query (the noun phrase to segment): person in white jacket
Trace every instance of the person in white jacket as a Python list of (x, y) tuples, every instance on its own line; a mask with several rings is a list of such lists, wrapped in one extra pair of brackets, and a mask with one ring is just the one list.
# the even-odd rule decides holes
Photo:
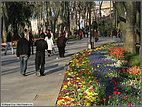
[(47, 37), (46, 35), (45, 40), (46, 41), (48, 45), (48, 50), (47, 48), (48, 52), (48, 56), (50, 57), (52, 49), (53, 43), (52, 37), (50, 33), (47, 33)]

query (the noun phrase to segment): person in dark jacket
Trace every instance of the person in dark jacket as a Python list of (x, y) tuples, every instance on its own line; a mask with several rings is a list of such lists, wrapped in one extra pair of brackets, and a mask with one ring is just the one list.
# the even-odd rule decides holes
[(29, 33), (29, 40), (30, 46), (32, 49), (32, 54), (34, 54), (33, 49), (33, 40), (34, 38), (31, 30)]
[(40, 39), (36, 41), (35, 45), (36, 47), (36, 56), (35, 61), (36, 75), (39, 76), (45, 76), (44, 71), (45, 57), (45, 49), (49, 49), (48, 48), (47, 42), (43, 39), (45, 38), (45, 34), (43, 33), (40, 34)]
[(59, 55), (62, 59), (64, 57), (65, 49), (67, 39), (61, 34), (61, 36), (60, 34), (57, 40), (57, 46), (59, 51)]
[(30, 46), (29, 41), (25, 38), (24, 37), (24, 33), (21, 33), (20, 36), (20, 38), (17, 44), (17, 50), (16, 51), (17, 59), (20, 59), (20, 63), (21, 73), (23, 76), (26, 76), (25, 72), (26, 74), (27, 64), (28, 59), (30, 56), (30, 51), (31, 53), (30, 48)]
[(12, 54), (14, 54), (12, 42), (12, 33), (10, 32), (9, 31), (6, 39), (8, 40), (6, 40), (7, 44), (7, 46), (5, 50), (5, 53), (4, 54), (6, 55), (8, 47), (11, 45), (11, 50)]

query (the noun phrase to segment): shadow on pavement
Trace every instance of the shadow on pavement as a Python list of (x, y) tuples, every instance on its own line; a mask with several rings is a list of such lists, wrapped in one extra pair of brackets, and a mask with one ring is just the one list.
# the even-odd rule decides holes
[(44, 74), (47, 75), (57, 72), (58, 72), (64, 69), (64, 65), (63, 67), (60, 67), (49, 71)]
[(13, 63), (19, 62), (19, 60), (17, 59), (10, 59), (12, 60), (8, 60), (2, 61), (2, 66), (3, 66)]
[(20, 71), (19, 67), (18, 67), (11, 69), (2, 71), (2, 73), (0, 74), (4, 75), (13, 73), (17, 72), (21, 72)]

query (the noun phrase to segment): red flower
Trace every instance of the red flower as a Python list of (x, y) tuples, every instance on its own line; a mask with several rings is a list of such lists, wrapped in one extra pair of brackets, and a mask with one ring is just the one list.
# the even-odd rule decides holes
[(94, 80), (96, 80), (95, 78)]
[(106, 98), (102, 99), (105, 101), (106, 101)]
[(117, 91), (119, 90), (118, 88)]
[(90, 85), (89, 83), (88, 86)]
[(130, 87), (133, 88), (133, 86)]
[(121, 78), (121, 76), (118, 77)]
[(118, 92), (118, 95), (122, 94), (120, 93), (122, 92)]
[(64, 98), (65, 101), (71, 101), (68, 99)]
[(134, 85), (134, 83), (131, 84)]
[(66, 104), (66, 106), (70, 106), (72, 104), (70, 103), (68, 104)]
[(119, 86), (119, 84), (116, 85)]
[(131, 103), (127, 103), (128, 106), (131, 106)]
[(130, 81), (129, 84), (131, 83)]
[(125, 99), (128, 97), (124, 96), (124, 100)]
[(108, 97), (111, 98), (111, 96)]
[(115, 92), (114, 90), (114, 94), (117, 94), (116, 90)]
[(98, 83), (98, 80), (97, 81)]
[(96, 83), (97, 85), (97, 82)]
[(109, 76), (106, 77), (109, 78)]
[(116, 87), (113, 88), (116, 89)]
[(86, 71), (87, 74), (89, 71)]
[(116, 85), (117, 85), (116, 81), (115, 84)]

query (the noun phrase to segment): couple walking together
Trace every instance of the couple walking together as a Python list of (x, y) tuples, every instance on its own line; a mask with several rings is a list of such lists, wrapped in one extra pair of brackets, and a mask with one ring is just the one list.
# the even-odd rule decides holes
[[(42, 76), (46, 75), (44, 73), (45, 57), (45, 50), (48, 49), (48, 45), (46, 41), (44, 40), (45, 38), (45, 34), (43, 33), (41, 34), (40, 35), (40, 39), (35, 42), (36, 50), (35, 66), (36, 71), (36, 75), (38, 76)], [(17, 49), (16, 53), (17, 55), (17, 59), (20, 59), (20, 63), (21, 73), (22, 75), (26, 76), (27, 63), (28, 59), (30, 56), (31, 51), (30, 49), (30, 45), (27, 39), (25, 38), (24, 37), (24, 33), (21, 33), (20, 38), (17, 44)], [(65, 47), (66, 40), (65, 37), (61, 36), (60, 35), (57, 41), (57, 45), (59, 50), (59, 53), (60, 57), (64, 57)], [(49, 33), (48, 36), (50, 35)]]

